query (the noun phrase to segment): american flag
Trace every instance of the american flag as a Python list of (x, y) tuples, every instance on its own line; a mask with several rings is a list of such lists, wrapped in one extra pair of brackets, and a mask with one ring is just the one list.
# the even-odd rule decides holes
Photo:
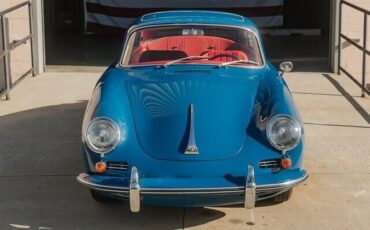
[(86, 32), (97, 33), (121, 33), (138, 17), (144, 14), (159, 11), (167, 10), (190, 9), (220, 10), (239, 14), (250, 18), (260, 27), (275, 27), (283, 25), (283, 4), (284, 0), (201, 0), (157, 0), (153, 1), (149, 0), (125, 0), (121, 1), (117, 0), (84, 0), (85, 14), (85, 28)]

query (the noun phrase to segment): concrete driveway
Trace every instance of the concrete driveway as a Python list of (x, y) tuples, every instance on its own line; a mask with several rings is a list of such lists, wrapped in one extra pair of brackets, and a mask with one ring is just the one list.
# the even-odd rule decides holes
[(0, 229), (184, 229), (361, 229), (370, 229), (370, 99), (358, 97), (360, 91), (347, 77), (318, 73), (290, 73), (286, 78), (305, 122), (306, 142), (304, 165), (310, 175), (309, 179), (303, 184), (295, 189), (291, 200), (278, 206), (264, 201), (252, 211), (239, 207), (172, 208), (149, 206), (144, 206), (139, 214), (130, 214), (128, 205), (123, 202), (100, 204), (93, 201), (87, 189), (75, 182), (75, 176), (82, 171), (82, 160), (80, 154), (80, 137), (81, 123), (85, 107), (94, 85), (99, 76), (99, 73), (68, 73), (47, 73), (35, 78), (27, 78), (11, 92), (11, 101), (0, 101)]

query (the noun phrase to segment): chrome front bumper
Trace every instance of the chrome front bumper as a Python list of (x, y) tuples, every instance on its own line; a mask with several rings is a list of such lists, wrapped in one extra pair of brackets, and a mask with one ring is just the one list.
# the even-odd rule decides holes
[(266, 184), (256, 185), (255, 178), (254, 167), (248, 164), (246, 179), (244, 187), (227, 187), (205, 188), (141, 188), (140, 185), (138, 169), (136, 167), (132, 167), (131, 172), (131, 176), (128, 187), (103, 185), (98, 183), (92, 182), (90, 179), (91, 176), (85, 173), (81, 173), (77, 178), (78, 182), (91, 189), (112, 194), (114, 194), (119, 197), (128, 197), (130, 204), (130, 210), (133, 212), (139, 212), (141, 204), (141, 196), (148, 195), (204, 195), (208, 194), (217, 195), (244, 195), (244, 206), (249, 209), (254, 208), (256, 201), (270, 198), (284, 192), (306, 180), (308, 176), (305, 172), (302, 177), (282, 183)]

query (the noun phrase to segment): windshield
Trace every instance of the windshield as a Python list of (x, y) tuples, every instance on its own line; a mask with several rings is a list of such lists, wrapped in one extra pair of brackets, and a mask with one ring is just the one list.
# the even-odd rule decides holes
[[(128, 40), (125, 56), (122, 61), (122, 66), (139, 65), (154, 65), (172, 63), (170, 64), (181, 63), (218, 64), (227, 63), (232, 65), (253, 66), (260, 66), (263, 64), (257, 39), (254, 33), (244, 29), (228, 27), (184, 25), (185, 26), (170, 26), (140, 29), (132, 33)], [(191, 58), (200, 56), (200, 58)]]

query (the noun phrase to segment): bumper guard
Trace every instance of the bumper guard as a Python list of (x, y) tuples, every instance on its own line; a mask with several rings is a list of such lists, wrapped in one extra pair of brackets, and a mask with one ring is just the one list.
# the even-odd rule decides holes
[(91, 181), (88, 174), (82, 173), (77, 177), (77, 181), (89, 188), (94, 190), (116, 194), (122, 197), (129, 197), (130, 209), (133, 212), (139, 212), (141, 203), (141, 195), (146, 195), (150, 194), (155, 195), (190, 195), (213, 194), (240, 194), (244, 195), (244, 207), (248, 209), (254, 208), (256, 201), (270, 198), (284, 192), (306, 180), (308, 176), (305, 172), (301, 178), (281, 183), (273, 184), (256, 185), (255, 178), (254, 167), (248, 164), (245, 186), (241, 187), (215, 188), (140, 188), (138, 168), (133, 166), (131, 170), (131, 175), (128, 187), (102, 185)]

